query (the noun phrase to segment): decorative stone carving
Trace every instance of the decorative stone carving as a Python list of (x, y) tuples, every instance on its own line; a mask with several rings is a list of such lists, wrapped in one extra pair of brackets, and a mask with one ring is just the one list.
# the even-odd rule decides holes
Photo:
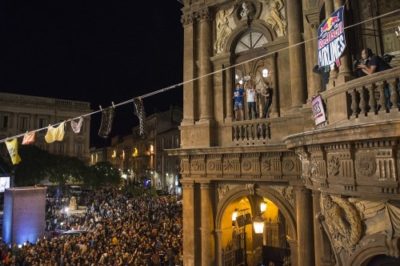
[(247, 159), (248, 160), (243, 160), (242, 163), (242, 170), (246, 172), (248, 172), (252, 170), (252, 163), (251, 161)]
[(243, 1), (241, 5), (238, 10), (239, 14), (239, 18), (242, 20), (251, 20), (253, 17), (255, 12), (255, 8), (253, 4), (254, 3), (252, 3), (248, 1)]
[(229, 192), (229, 189), (230, 191), (229, 185), (219, 184), (218, 187), (218, 198), (219, 200), (223, 199), (227, 192)]
[(240, 172), (240, 164), (238, 155), (228, 155), (223, 157), (223, 169), (224, 173), (231, 174), (239, 174)]
[(294, 191), (292, 186), (271, 186), (269, 187), (276, 191), (283, 196), (284, 199), (293, 207), (295, 207), (295, 196)]
[(333, 156), (332, 155), (328, 161), (328, 175), (331, 176), (337, 176), (339, 174), (340, 170), (340, 161), (338, 156), (334, 155)]
[(282, 166), (284, 171), (289, 172), (293, 171), (293, 170), (295, 166), (295, 164), (292, 159), (288, 158), (284, 158), (282, 162)]
[(190, 170), (190, 168), (189, 159), (187, 158), (182, 158), (180, 164), (180, 169), (182, 174), (188, 174)]
[(205, 171), (205, 163), (204, 156), (195, 156), (191, 159), (190, 166), (190, 172), (193, 173), (204, 173)]
[(277, 34), (279, 36), (285, 36), (287, 33), (287, 22), (285, 16), (285, 8), (284, 1), (282, 0), (263, 0), (262, 2), (264, 3), (263, 8), (263, 13), (262, 17), (267, 23), (271, 25), (271, 26)]
[(267, 172), (271, 171), (271, 159), (267, 158), (263, 158), (261, 164), (262, 173), (263, 172)]
[(228, 38), (232, 31), (234, 27), (235, 26), (231, 26), (230, 18), (232, 15), (233, 11), (233, 7), (227, 10), (219, 10), (216, 15), (216, 40), (214, 44), (214, 50), (216, 54), (223, 52)]
[(208, 8), (203, 8), (198, 11), (197, 10), (196, 17), (200, 20), (209, 20), (210, 18), (210, 12)]
[(330, 236), (334, 249), (339, 253), (343, 249), (350, 251), (353, 250), (361, 238), (362, 234), (362, 228), (361, 219), (359, 213), (354, 205), (346, 199), (335, 196), (322, 194), (321, 199), (321, 209), (324, 221), (327, 227), (327, 232)]
[(254, 183), (252, 184), (246, 184), (245, 187), (246, 185), (246, 190), (248, 190), (250, 195), (254, 195), (255, 193), (255, 185)]
[(371, 154), (364, 154), (357, 156), (355, 163), (356, 169), (357, 174), (362, 176), (369, 177), (375, 174), (377, 166), (375, 158), (376, 157)]
[(184, 25), (188, 25), (193, 23), (194, 19), (194, 15), (191, 13), (185, 13), (187, 14), (183, 14), (181, 17), (181, 23)]

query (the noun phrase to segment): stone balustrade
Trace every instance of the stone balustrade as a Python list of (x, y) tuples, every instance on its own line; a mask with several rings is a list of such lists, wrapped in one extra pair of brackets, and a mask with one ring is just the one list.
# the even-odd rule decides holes
[(353, 124), (359, 122), (361, 123), (370, 121), (383, 120), (388, 118), (388, 112), (392, 116), (399, 116), (400, 99), (399, 95), (400, 87), (399, 81), (400, 73), (400, 66), (383, 72), (374, 73), (374, 74), (359, 78), (330, 89), (322, 94), (324, 99), (327, 104), (327, 111), (328, 121), (330, 125), (341, 123), (350, 122)]
[(249, 146), (255, 145), (266, 144), (271, 137), (270, 130), (270, 123), (263, 119), (256, 119), (258, 120), (253, 120), (237, 121), (232, 123), (232, 140), (236, 146)]

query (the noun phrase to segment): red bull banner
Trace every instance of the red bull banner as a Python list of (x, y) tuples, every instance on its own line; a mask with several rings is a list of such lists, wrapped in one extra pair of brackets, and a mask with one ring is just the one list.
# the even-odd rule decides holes
[(322, 22), (318, 29), (318, 62), (320, 67), (329, 66), (335, 63), (340, 57), (344, 51), (346, 46), (346, 42), (344, 28), (344, 5), (334, 12), (326, 19)]

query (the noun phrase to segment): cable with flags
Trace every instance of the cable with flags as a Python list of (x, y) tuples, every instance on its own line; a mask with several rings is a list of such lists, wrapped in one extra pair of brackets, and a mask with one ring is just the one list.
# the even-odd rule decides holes
[[(264, 58), (270, 55), (290, 49), (318, 39), (318, 37), (314, 37), (277, 50), (255, 57), (249, 59), (214, 71), (201, 76), (174, 84), (155, 91), (115, 104), (112, 101), (112, 105), (104, 109), (100, 106), (99, 110), (88, 113), (56, 123), (24, 133), (19, 134), (9, 137), (0, 140), (0, 143), (5, 143), (9, 152), (13, 164), (18, 164), (21, 160), (18, 154), (18, 143), (17, 139), (23, 137), (22, 145), (28, 145), (34, 143), (36, 133), (41, 131), (48, 130), (45, 137), (46, 143), (52, 143), (56, 141), (62, 141), (64, 136), (64, 130), (67, 123), (71, 124), (72, 131), (77, 134), (79, 133), (85, 117), (88, 117), (101, 112), (102, 114), (101, 123), (98, 135), (104, 138), (107, 138), (111, 130), (115, 113), (115, 108), (131, 103), (134, 105), (135, 114), (139, 120), (140, 136), (145, 134), (144, 126), (145, 114), (144, 110), (143, 99), (166, 92), (192, 82), (214, 75), (250, 62)], [(373, 17), (357, 23), (344, 27), (344, 30), (390, 15), (394, 14), (400, 11), (400, 8), (381, 15)]]

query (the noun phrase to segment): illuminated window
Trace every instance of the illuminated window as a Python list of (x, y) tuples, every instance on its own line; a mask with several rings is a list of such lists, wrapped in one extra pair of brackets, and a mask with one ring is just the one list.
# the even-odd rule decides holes
[(259, 32), (251, 31), (242, 36), (243, 37), (239, 40), (235, 49), (235, 53), (238, 53), (257, 48), (261, 47), (268, 42), (267, 38), (261, 33)]
[(151, 144), (150, 147), (149, 152), (150, 150), (150, 154), (154, 154), (154, 145)]
[(134, 148), (132, 155), (132, 157), (137, 157), (138, 155), (138, 149), (136, 148)]
[(117, 154), (116, 155), (116, 150), (113, 150), (112, 156), (110, 157), (115, 158), (116, 158)]

